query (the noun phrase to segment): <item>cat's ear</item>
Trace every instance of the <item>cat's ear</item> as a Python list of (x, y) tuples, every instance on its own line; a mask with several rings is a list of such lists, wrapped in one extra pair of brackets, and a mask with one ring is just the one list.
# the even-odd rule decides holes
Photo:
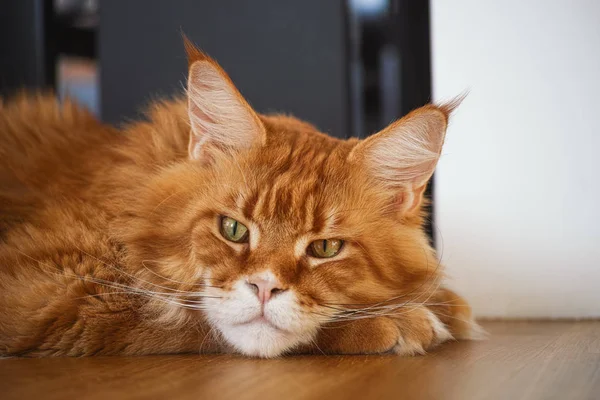
[(460, 97), (442, 106), (428, 105), (411, 112), (406, 116), (390, 125), (380, 132), (360, 142), (352, 151), (349, 156), (349, 161), (361, 163), (361, 167), (385, 188), (390, 190), (401, 213), (409, 212), (416, 209), (420, 204), (428, 181), (431, 177), (441, 153), (450, 114), (464, 98)]
[(246, 149), (256, 145), (262, 145), (265, 141), (265, 129), (258, 116), (238, 91), (228, 76), (216, 62), (199, 50), (184, 36), (184, 43), (188, 59), (188, 67), (189, 71), (187, 88), (188, 102), (188, 111), (191, 127), (191, 132), (188, 150), (190, 158), (196, 160), (209, 160), (211, 151), (221, 151)]

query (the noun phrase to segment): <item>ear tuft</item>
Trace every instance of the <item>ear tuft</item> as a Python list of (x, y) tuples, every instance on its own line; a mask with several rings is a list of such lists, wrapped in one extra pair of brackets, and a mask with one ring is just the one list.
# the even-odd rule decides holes
[(468, 89), (459, 95), (449, 100), (438, 105), (438, 108), (444, 112), (447, 116), (449, 118), (454, 112), (462, 103), (469, 94), (470, 92)]
[(185, 33), (181, 32), (183, 42), (188, 62), (188, 69), (195, 61), (203, 61), (209, 59), (207, 55), (196, 47), (193, 42), (189, 39)]

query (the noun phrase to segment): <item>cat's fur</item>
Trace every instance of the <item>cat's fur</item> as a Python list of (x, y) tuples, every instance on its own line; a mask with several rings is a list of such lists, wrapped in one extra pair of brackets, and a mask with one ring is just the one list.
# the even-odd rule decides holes
[[(0, 105), (0, 355), (40, 356), (235, 351), (266, 358), (292, 352), (415, 354), (453, 337), (470, 338), (477, 329), (465, 300), (440, 286), (441, 268), (424, 232), (423, 192), (439, 155), (452, 105), (422, 107), (368, 140), (339, 140), (320, 133), (314, 126), (291, 117), (258, 115), (250, 108), (218, 65), (187, 43), (190, 69), (187, 99), (157, 103), (150, 107), (148, 120), (119, 130), (101, 123), (69, 101), (59, 106), (51, 96), (22, 96)], [(253, 273), (272, 280), (285, 291), (266, 302), (262, 321), (260, 301), (244, 283)], [(233, 217), (250, 227), (250, 243), (231, 244), (220, 235), (218, 225), (221, 214)], [(346, 242), (340, 254), (332, 259), (315, 259), (304, 252), (312, 239), (341, 238)]]

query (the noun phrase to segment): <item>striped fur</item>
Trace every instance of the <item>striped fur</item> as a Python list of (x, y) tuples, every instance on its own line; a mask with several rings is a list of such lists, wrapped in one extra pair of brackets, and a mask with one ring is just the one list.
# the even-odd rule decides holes
[[(38, 356), (236, 351), (268, 358), (290, 352), (367, 353), (393, 351), (403, 354), (418, 353), (452, 336), (467, 337), (473, 328), (469, 307), (461, 298), (440, 286), (443, 272), (423, 230), (425, 214), (423, 188), (433, 170), (449, 114), (447, 107), (426, 106), (372, 139), (344, 141), (327, 136), (308, 123), (283, 115), (260, 115), (252, 111), (217, 64), (197, 50), (189, 49), (191, 71), (198, 62), (215, 70), (232, 95), (225, 104), (237, 103), (234, 113), (245, 113), (235, 131), (227, 130), (231, 118), (214, 119), (221, 114), (217, 100), (191, 98), (160, 102), (149, 107), (148, 120), (118, 129), (102, 124), (70, 102), (59, 106), (50, 95), (20, 96), (0, 105), (0, 355)], [(221, 318), (246, 276), (267, 271), (291, 293), (286, 300), (273, 300), (274, 325), (283, 324), (289, 329), (267, 331), (238, 330), (230, 336)], [(426, 130), (420, 141), (437, 141), (427, 152), (426, 171), (422, 162), (410, 164), (410, 154), (402, 155), (403, 137), (417, 129)], [(248, 245), (234, 245), (219, 235), (218, 222), (222, 214), (248, 225), (252, 236)], [(340, 255), (331, 259), (314, 259), (304, 251), (312, 239), (337, 238), (346, 242)], [(392, 177), (395, 159), (400, 160), (403, 173), (416, 168), (411, 178), (381, 179), (381, 171)], [(379, 158), (377, 137), (385, 138), (388, 153), (399, 143), (396, 154)], [(201, 107), (212, 106), (212, 126), (192, 119), (211, 118)], [(187, 95), (197, 96), (203, 84), (200, 73), (197, 84)]]

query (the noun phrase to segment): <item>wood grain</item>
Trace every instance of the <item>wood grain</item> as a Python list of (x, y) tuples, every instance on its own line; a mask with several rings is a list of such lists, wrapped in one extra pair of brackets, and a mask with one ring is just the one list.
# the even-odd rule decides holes
[(482, 342), (456, 342), (445, 345), (425, 356), (410, 358), (391, 356), (298, 356), (272, 360), (258, 360), (226, 355), (204, 356), (188, 355), (180, 356), (31, 359), (0, 359), (0, 398), (5, 399), (143, 399), (158, 398), (181, 399), (325, 399), (329, 400), (344, 399), (414, 398), (419, 399), (570, 399), (600, 399), (600, 321), (581, 322), (488, 322), (483, 325), (491, 334), (490, 339)]

